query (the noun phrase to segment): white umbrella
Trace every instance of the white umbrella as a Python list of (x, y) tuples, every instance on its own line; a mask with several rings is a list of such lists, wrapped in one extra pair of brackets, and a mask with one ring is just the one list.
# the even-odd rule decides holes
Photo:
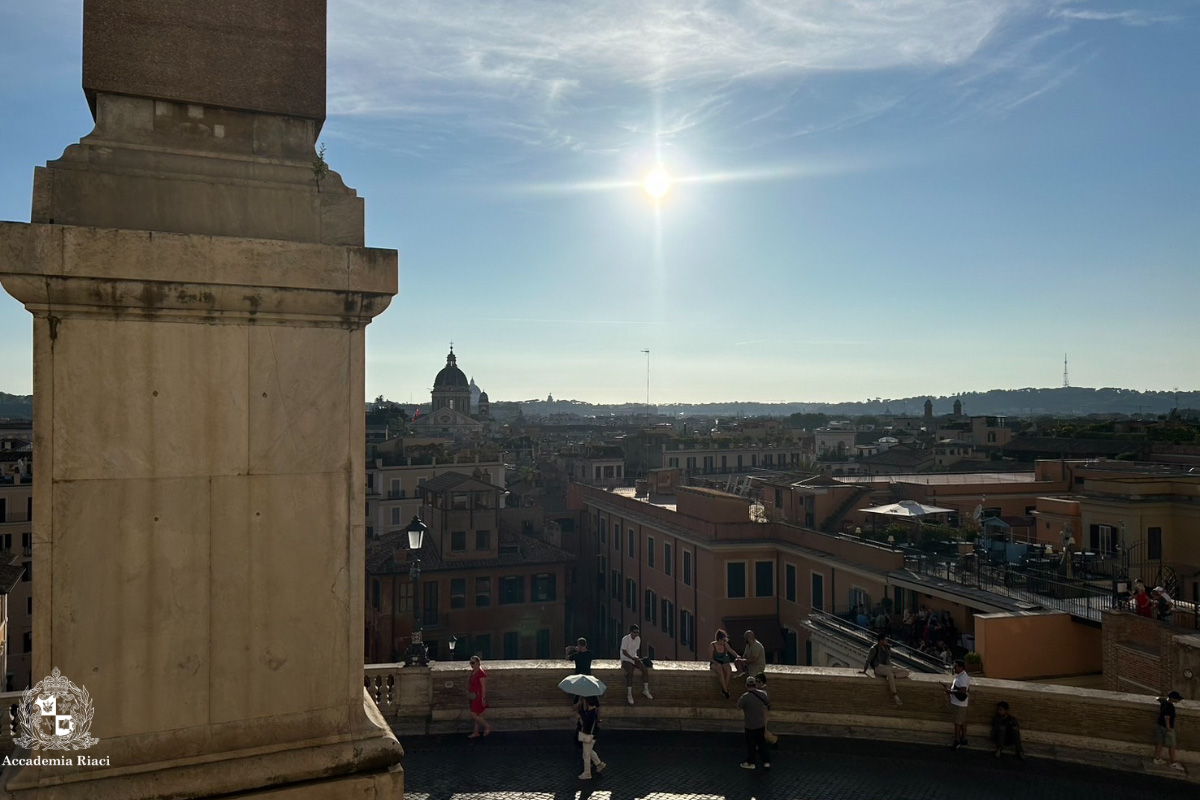
[(914, 518), (919, 518), (927, 515), (943, 513), (952, 513), (955, 509), (924, 505), (912, 500), (905, 500), (897, 503), (862, 509), (858, 509), (863, 512), (897, 517)]
[(607, 686), (601, 681), (590, 675), (573, 674), (562, 680), (557, 687), (567, 693), (576, 696), (595, 697), (605, 694)]

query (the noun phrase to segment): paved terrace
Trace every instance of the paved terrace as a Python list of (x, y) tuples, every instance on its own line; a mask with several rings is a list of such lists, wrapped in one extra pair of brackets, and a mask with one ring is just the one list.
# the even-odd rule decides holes
[(575, 779), (581, 769), (572, 740), (569, 706), (556, 684), (570, 671), (566, 661), (498, 661), (489, 663), (488, 716), (497, 731), (491, 737), (467, 740), (472, 725), (466, 707), (467, 664), (442, 662), (424, 670), (373, 664), (367, 671), (370, 692), (405, 747), (406, 797), (466, 800), (531, 797), (577, 799), (704, 797), (857, 798), (1102, 797), (1195, 798), (1200, 770), (1200, 703), (1185, 701), (1179, 705), (1179, 757), (1188, 769), (1184, 775), (1151, 765), (1157, 705), (1153, 697), (1052, 685), (974, 678), (968, 735), (982, 748), (996, 701), (1007, 700), (1020, 720), (1030, 760), (995, 759), (985, 750), (952, 751), (944, 675), (915, 675), (898, 683), (904, 706), (894, 706), (883, 681), (848, 670), (771, 665), (767, 672), (772, 700), (771, 727), (785, 743), (769, 774), (741, 770), (741, 713), (717, 691), (716, 679), (704, 663), (661, 661), (651, 673), (654, 701), (641, 698), (639, 676), (636, 706), (623, 703), (623, 676), (615, 661), (595, 661), (592, 671), (611, 688), (603, 707), (603, 734), (599, 750), (612, 772), (589, 783)]
[(944, 746), (783, 735), (770, 771), (740, 769), (742, 737), (734, 733), (605, 731), (598, 741), (598, 750), (609, 766), (603, 775), (586, 782), (576, 778), (582, 766), (568, 732), (507, 732), (499, 730), (487, 739), (468, 741), (464, 734), (404, 737), (405, 800), (816, 800), (1014, 800), (1135, 800), (1196, 800), (1197, 788), (1186, 781), (1033, 758), (1020, 762), (1010, 752), (999, 760), (983, 749), (954, 751)]

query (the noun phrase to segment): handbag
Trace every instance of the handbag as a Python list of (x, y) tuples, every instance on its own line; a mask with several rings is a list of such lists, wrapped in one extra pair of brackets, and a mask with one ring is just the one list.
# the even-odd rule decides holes
[(641, 658), (642, 664), (648, 669), (653, 669), (654, 665), (652, 659), (648, 658)]
[(577, 738), (579, 742), (586, 743), (594, 742), (595, 738), (594, 732), (598, 722), (598, 718), (592, 721), (591, 732), (584, 732), (581, 727), (577, 734)]
[(765, 729), (764, 734), (764, 740), (769, 744), (776, 744), (778, 741), (778, 736), (770, 731)]

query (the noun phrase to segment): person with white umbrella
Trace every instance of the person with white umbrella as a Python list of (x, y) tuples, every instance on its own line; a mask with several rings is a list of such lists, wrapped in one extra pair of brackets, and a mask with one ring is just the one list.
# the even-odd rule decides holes
[(580, 721), (577, 736), (582, 745), (583, 772), (577, 777), (582, 780), (591, 780), (593, 767), (596, 773), (602, 773), (608, 765), (602, 761), (595, 749), (595, 745), (599, 723), (599, 711), (595, 697), (581, 697), (579, 715)]
[(591, 780), (593, 768), (597, 773), (602, 772), (607, 766), (599, 757), (595, 750), (595, 743), (600, 722), (600, 712), (597, 698), (605, 692), (607, 687), (603, 682), (591, 675), (574, 674), (560, 681), (559, 688), (565, 692), (579, 697), (578, 716), (576, 731), (576, 741), (582, 749), (583, 772), (577, 777), (582, 780)]

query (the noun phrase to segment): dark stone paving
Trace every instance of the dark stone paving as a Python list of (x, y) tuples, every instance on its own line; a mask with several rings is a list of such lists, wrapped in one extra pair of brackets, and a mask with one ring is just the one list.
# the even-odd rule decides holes
[(943, 746), (783, 736), (769, 771), (740, 769), (744, 754), (742, 736), (728, 733), (662, 733), (607, 731), (598, 741), (597, 751), (609, 766), (604, 774), (589, 781), (577, 780), (582, 764), (568, 732), (497, 732), (488, 737), (469, 741), (465, 735), (403, 738), (406, 800), (683, 800), (969, 800), (1185, 800), (1200, 798), (1196, 784), (1185, 781), (1033, 758), (1021, 762), (1008, 752), (999, 760), (983, 749), (955, 751)]

